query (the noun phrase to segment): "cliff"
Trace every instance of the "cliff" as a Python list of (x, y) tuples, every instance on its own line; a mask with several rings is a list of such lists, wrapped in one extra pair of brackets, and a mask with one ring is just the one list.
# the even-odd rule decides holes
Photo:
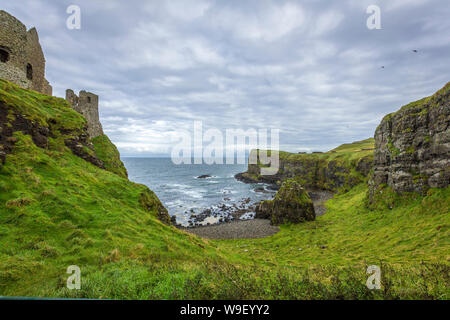
[(369, 182), (371, 199), (378, 188), (388, 186), (398, 193), (409, 192), (424, 192), (431, 188), (444, 188), (448, 186), (450, 181), (450, 133), (449, 129), (450, 117), (450, 83), (447, 84), (433, 95), (404, 106), (398, 111), (385, 116), (375, 131), (374, 171)]
[[(128, 182), (126, 169), (120, 159), (120, 155), (117, 149), (104, 134), (91, 139), (87, 131), (87, 122), (84, 117), (72, 109), (66, 100), (41, 94), (35, 91), (25, 90), (10, 82), (0, 79), (0, 171), (2, 175), (2, 185), (5, 189), (0, 199), (0, 211), (12, 201), (35, 202), (39, 207), (42, 193), (55, 193), (62, 192), (64, 199), (71, 196), (65, 193), (72, 189), (79, 201), (84, 201), (88, 196), (86, 189), (94, 190), (104, 188), (108, 191), (115, 182), (117, 189), (110, 194), (102, 192), (110, 199), (120, 198), (121, 190), (128, 187), (136, 194), (136, 205), (151, 213), (165, 223), (170, 225), (170, 218), (166, 210), (155, 195), (147, 187)], [(24, 153), (17, 159), (16, 153), (24, 148), (29, 148), (30, 152)], [(23, 170), (23, 174), (11, 174), (17, 170)], [(80, 206), (76, 199), (73, 199), (75, 208)], [(12, 181), (19, 177), (24, 184)], [(89, 176), (86, 172), (95, 172), (94, 176)], [(86, 179), (78, 180), (85, 175)]]
[(332, 191), (343, 190), (348, 190), (352, 187), (366, 180), (372, 165), (374, 140), (371, 139), (370, 139), (342, 145), (330, 151), (323, 153), (299, 154), (284, 152), (280, 152), (280, 167), (277, 175), (267, 176), (260, 175), (260, 164), (249, 164), (247, 172), (236, 175), (236, 179), (246, 182), (260, 182), (273, 183), (279, 185), (286, 180), (292, 178), (308, 189), (319, 189)]

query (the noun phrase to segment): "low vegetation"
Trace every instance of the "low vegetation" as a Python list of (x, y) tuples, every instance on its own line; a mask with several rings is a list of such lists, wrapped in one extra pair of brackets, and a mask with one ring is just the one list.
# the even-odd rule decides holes
[[(324, 190), (345, 192), (366, 180), (373, 161), (374, 138), (364, 140), (342, 145), (334, 149), (327, 152), (305, 153), (292, 153), (279, 151), (279, 169), (277, 175), (265, 176), (260, 174), (261, 163), (255, 164), (249, 164), (247, 172), (237, 175), (238, 179), (249, 182), (264, 182), (280, 184), (288, 178), (296, 179), (303, 186), (310, 189), (320, 189)], [(251, 151), (259, 154), (259, 150), (255, 150)]]
[[(115, 149), (104, 136), (93, 141), (93, 148), (86, 152), (104, 162), (104, 170), (75, 154), (64, 142), (68, 135), (83, 134), (85, 121), (61, 99), (44, 96), (32, 91), (24, 90), (0, 80), (0, 101), (9, 119), (2, 123), (3, 131), (17, 114), (49, 130), (47, 144), (37, 145), (32, 133), (15, 130), (9, 138), (11, 149), (5, 149), (5, 161), (0, 167), (0, 296), (140, 299), (449, 299), (449, 247), (449, 189), (431, 189), (426, 195), (410, 194), (399, 196), (385, 189), (376, 205), (367, 208), (367, 186), (364, 182), (327, 202), (327, 213), (315, 220), (296, 225), (290, 224), (281, 226), (281, 232), (269, 238), (250, 240), (205, 240), (167, 225), (157, 219), (162, 213), (159, 200), (147, 187), (128, 181)], [(366, 267), (373, 264), (380, 265), (382, 272), (382, 290), (369, 290), (365, 285), (367, 278)], [(82, 274), (81, 290), (66, 289), (67, 269), (70, 265), (80, 266)], [(348, 145), (327, 156), (338, 159), (340, 154), (351, 161), (355, 147), (362, 152), (363, 145)], [(316, 154), (310, 156), (319, 158), (327, 155)]]

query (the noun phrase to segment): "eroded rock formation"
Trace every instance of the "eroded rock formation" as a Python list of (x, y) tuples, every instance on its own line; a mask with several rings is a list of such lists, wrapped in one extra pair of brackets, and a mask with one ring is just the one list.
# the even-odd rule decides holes
[(369, 182), (371, 196), (381, 186), (387, 185), (397, 192), (423, 192), (430, 188), (443, 188), (449, 186), (450, 176), (450, 132), (449, 128), (450, 118), (450, 81), (440, 90), (430, 97), (406, 105), (396, 112), (385, 116), (375, 132), (374, 172)]
[[(316, 189), (334, 191), (341, 189), (348, 190), (354, 186), (365, 181), (372, 167), (373, 161), (373, 154), (372, 149), (367, 150), (355, 148), (358, 151), (354, 151), (352, 157), (340, 152), (330, 151), (321, 155), (313, 154), (293, 154), (284, 152), (280, 153), (279, 169), (277, 174), (264, 176), (260, 174), (260, 166), (256, 164), (249, 164), (247, 172), (237, 174), (235, 178), (246, 183), (255, 183), (262, 182), (280, 185), (285, 179), (296, 178), (306, 189)], [(352, 143), (357, 146), (363, 142), (372, 143), (373, 138), (359, 142)]]
[(286, 223), (297, 223), (315, 220), (316, 216), (313, 204), (306, 190), (297, 182), (295, 180), (289, 179), (284, 182), (278, 191), (273, 200), (262, 201), (256, 208), (256, 218), (269, 219), (273, 225), (280, 225)]

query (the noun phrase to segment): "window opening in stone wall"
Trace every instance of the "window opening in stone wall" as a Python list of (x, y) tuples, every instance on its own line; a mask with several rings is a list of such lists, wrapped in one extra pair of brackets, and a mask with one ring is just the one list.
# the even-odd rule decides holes
[(0, 62), (5, 63), (9, 60), (9, 52), (7, 50), (0, 48)]
[(33, 70), (31, 64), (27, 64), (27, 71), (26, 69), (27, 78), (28, 80), (32, 80), (33, 78)]

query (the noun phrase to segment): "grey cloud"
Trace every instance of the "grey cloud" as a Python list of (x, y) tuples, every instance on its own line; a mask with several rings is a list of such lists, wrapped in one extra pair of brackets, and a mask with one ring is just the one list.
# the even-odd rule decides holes
[[(177, 129), (191, 130), (193, 120), (202, 120), (205, 128), (279, 128), (281, 148), (288, 151), (327, 150), (343, 143), (367, 138), (372, 135), (382, 117), (409, 102), (431, 94), (450, 80), (450, 7), (447, 0), (390, 0), (294, 1), (256, 0), (242, 1), (196, 0), (158, 1), (80, 0), (75, 2), (82, 8), (82, 30), (69, 30), (65, 27), (66, 9), (73, 1), (46, 0), (2, 1), (0, 8), (10, 12), (29, 26), (36, 25), (47, 60), (47, 78), (51, 81), (56, 95), (63, 96), (66, 88), (85, 89), (100, 94), (100, 115), (105, 131), (118, 146), (123, 155), (151, 155), (168, 153)], [(366, 25), (366, 9), (372, 3), (381, 7), (382, 30), (367, 30)]]

